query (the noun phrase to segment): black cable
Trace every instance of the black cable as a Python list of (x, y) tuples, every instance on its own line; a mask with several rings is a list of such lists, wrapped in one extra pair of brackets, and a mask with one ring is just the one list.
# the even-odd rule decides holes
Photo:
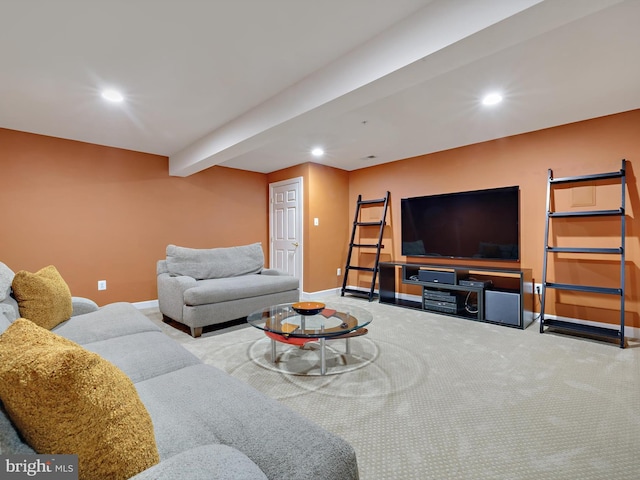
[[(540, 308), (542, 303), (541, 296), (541, 292), (539, 289), (536, 293), (538, 298), (538, 303), (540, 306)], [(533, 318), (533, 321), (538, 321), (541, 316), (541, 311), (540, 311), (537, 316)], [(533, 311), (535, 311), (535, 307), (536, 305), (534, 303), (533, 307)]]

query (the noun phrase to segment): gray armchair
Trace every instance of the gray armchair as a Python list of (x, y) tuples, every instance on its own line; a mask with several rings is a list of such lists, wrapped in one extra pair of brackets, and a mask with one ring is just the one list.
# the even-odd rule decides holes
[(165, 320), (173, 320), (188, 326), (193, 337), (200, 337), (203, 327), (245, 317), (254, 311), (275, 304), (299, 301), (299, 280), (281, 271), (263, 268), (264, 258), (261, 243), (225, 248), (203, 249), (194, 249), (169, 245), (166, 251), (166, 259), (157, 261), (157, 282), (159, 309)]

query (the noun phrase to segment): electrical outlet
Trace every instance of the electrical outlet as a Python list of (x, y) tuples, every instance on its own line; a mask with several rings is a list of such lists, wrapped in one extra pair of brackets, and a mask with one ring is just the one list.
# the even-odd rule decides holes
[(540, 284), (535, 284), (535, 291), (537, 295), (540, 295), (542, 290), (542, 285)]
[(340, 276), (341, 274), (341, 268), (337, 268), (337, 276)]
[(99, 280), (98, 283), (98, 289), (99, 291), (108, 289), (107, 288), (107, 285), (106, 280)]

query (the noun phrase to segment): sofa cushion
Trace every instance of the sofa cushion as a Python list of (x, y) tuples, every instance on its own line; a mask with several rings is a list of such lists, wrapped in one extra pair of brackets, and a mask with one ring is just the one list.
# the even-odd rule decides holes
[(204, 249), (197, 249), (168, 245), (166, 251), (167, 268), (171, 274), (189, 276), (196, 279), (209, 279), (239, 276), (260, 272), (264, 264), (264, 257), (261, 242), (248, 245), (224, 248)]
[(6, 264), (0, 262), (0, 302), (4, 301), (4, 300), (10, 296), (11, 290), (12, 281), (15, 274)]
[(11, 320), (10, 322), (8, 315), (7, 317), (7, 313), (10, 313), (9, 309), (10, 309), (9, 305), (5, 305), (1, 303), (0, 304), (0, 334), (6, 330), (11, 324)]
[(238, 450), (225, 445), (212, 444), (193, 448), (163, 460), (160, 464), (154, 466), (135, 476), (132, 480), (184, 479), (193, 480), (268, 480), (265, 475), (248, 457)]
[(198, 364), (138, 383), (136, 387), (154, 422), (158, 449), (163, 460), (192, 448), (214, 443), (224, 444), (240, 450), (271, 479), (358, 479), (357, 464), (354, 450), (348, 443), (318, 426), (308, 419), (263, 394), (246, 383), (211, 365)]
[(0, 337), (0, 397), (9, 416), (28, 443), (40, 454), (73, 453), (78, 454), (80, 478), (126, 479), (157, 463), (159, 458), (151, 419), (132, 382), (122, 371), (96, 354), (25, 319), (17, 319)]
[(0, 314), (4, 315), (10, 323), (20, 317), (19, 311), (19, 307), (17, 301), (11, 296), (0, 302)]
[(130, 303), (118, 302), (104, 306), (94, 312), (72, 317), (67, 321), (55, 327), (54, 332), (79, 344), (83, 345), (89, 343), (142, 332), (155, 331), (161, 330), (143, 314)]
[(11, 296), (0, 303), (0, 317), (6, 318), (8, 322), (12, 322), (20, 317), (19, 312), (19, 308), (17, 302)]
[(197, 357), (185, 349), (177, 345), (175, 341), (160, 331), (148, 331), (108, 339), (82, 345), (88, 350), (96, 353), (119, 368), (135, 383), (192, 365), (202, 363)]
[(71, 293), (68, 286), (54, 266), (50, 265), (34, 273), (27, 272), (23, 270), (16, 273), (13, 279), (12, 288), (16, 299), (18, 303), (21, 316), (32, 321), (43, 328), (50, 329), (70, 318), (73, 310)]
[(20, 436), (20, 435), (11, 422), (4, 409), (0, 401), (0, 455), (15, 454), (27, 454), (32, 455), (36, 453)]
[(185, 291), (184, 298), (185, 304), (192, 306), (223, 302), (266, 295), (288, 291), (295, 290), (299, 287), (299, 281), (296, 277), (288, 276), (264, 276), (260, 274), (246, 275), (242, 277), (237, 277), (209, 280), (202, 280), (197, 282), (196, 286)]

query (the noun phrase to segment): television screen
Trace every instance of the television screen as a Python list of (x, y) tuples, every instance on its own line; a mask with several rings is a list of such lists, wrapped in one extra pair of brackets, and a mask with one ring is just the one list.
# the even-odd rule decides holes
[(407, 256), (513, 260), (519, 260), (519, 186), (401, 199), (401, 227), (402, 255)]

